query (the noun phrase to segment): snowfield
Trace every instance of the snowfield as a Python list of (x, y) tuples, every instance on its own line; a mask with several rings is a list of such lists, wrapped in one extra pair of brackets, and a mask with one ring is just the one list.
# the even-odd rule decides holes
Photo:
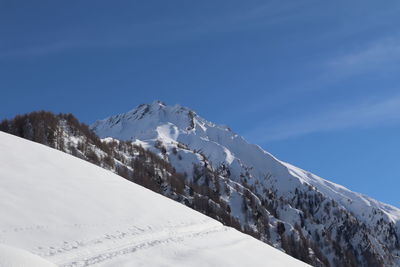
[(305, 266), (307, 265), (251, 237), (241, 233), (180, 204), (128, 181), (110, 172), (72, 156), (33, 142), (0, 132), (0, 245), (0, 266), (30, 266), (53, 266), (51, 262), (59, 266), (245, 266)]
[(0, 267), (22, 267), (26, 266), (35, 267), (57, 267), (54, 264), (49, 262), (38, 256), (24, 250), (0, 244)]

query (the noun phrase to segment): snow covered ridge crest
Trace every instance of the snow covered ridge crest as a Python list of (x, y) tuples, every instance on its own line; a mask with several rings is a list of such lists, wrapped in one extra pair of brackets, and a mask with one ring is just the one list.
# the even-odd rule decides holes
[(118, 135), (118, 139), (125, 140), (131, 139), (134, 135), (139, 139), (148, 139), (157, 138), (157, 133), (151, 130), (157, 125), (171, 124), (177, 127), (176, 129), (183, 130), (187, 133), (194, 132), (198, 132), (199, 129), (205, 130), (208, 128), (216, 128), (225, 131), (230, 131), (229, 127), (214, 124), (205, 120), (200, 117), (192, 110), (181, 105), (169, 106), (160, 101), (156, 101), (151, 104), (142, 104), (129, 112), (109, 117), (103, 120), (96, 121), (91, 127), (101, 137), (110, 137), (113, 135)]
[[(95, 122), (90, 128), (103, 138), (110, 137), (120, 140), (131, 141), (158, 154), (187, 178), (189, 187), (199, 183), (209, 184), (206, 171), (217, 172), (217, 182), (209, 186), (213, 189), (218, 185), (229, 189), (218, 193), (229, 208), (230, 213), (239, 220), (241, 227), (248, 227), (258, 234), (260, 239), (282, 248), (291, 255), (296, 254), (283, 248), (288, 239), (298, 243), (302, 236), (313, 241), (321, 250), (321, 265), (366, 265), (370, 264), (390, 266), (400, 265), (399, 255), (400, 243), (400, 210), (396, 208), (347, 189), (287, 163), (280, 161), (256, 145), (250, 144), (227, 127), (214, 124), (202, 118), (188, 108), (179, 105), (169, 106), (159, 101), (149, 104), (144, 104), (126, 113), (117, 115)], [(257, 227), (260, 218), (267, 219), (272, 233), (267, 234)], [(290, 231), (295, 234), (291, 237)]]

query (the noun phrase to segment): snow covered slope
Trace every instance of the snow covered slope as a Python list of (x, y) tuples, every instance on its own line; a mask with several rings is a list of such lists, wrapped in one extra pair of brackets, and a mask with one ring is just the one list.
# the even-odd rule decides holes
[[(228, 190), (219, 194), (229, 205), (229, 212), (239, 219), (241, 225), (255, 228), (261, 215), (268, 220), (274, 233), (278, 233), (282, 237), (262, 233), (259, 229), (253, 229), (261, 235), (260, 239), (268, 242), (277, 247), (284, 247), (284, 236), (296, 231), (300, 234), (292, 238), (299, 241), (302, 235), (313, 241), (315, 247), (320, 248), (331, 265), (371, 264), (392, 266), (400, 263), (399, 251), (400, 247), (400, 209), (380, 202), (323, 179), (313, 174), (279, 160), (256, 145), (250, 144), (227, 127), (214, 124), (198, 116), (194, 111), (178, 105), (170, 107), (158, 101), (148, 105), (141, 105), (131, 111), (95, 122), (91, 127), (102, 138), (111, 137), (121, 140), (130, 140), (157, 153), (171, 163), (177, 171), (186, 175), (192, 184), (196, 184), (198, 170), (192, 166), (202, 166), (218, 173)], [(288, 231), (278, 229), (278, 222), (284, 223)], [(248, 198), (245, 193), (250, 191), (252, 196)], [(249, 204), (254, 206), (249, 210)], [(346, 255), (350, 250), (352, 255)]]
[[(301, 262), (249, 236), (243, 234), (195, 211), (124, 179), (110, 172), (62, 152), (10, 135), (0, 132), (0, 243), (30, 252), (60, 266), (255, 266), (304, 266)], [(7, 261), (8, 254), (2, 253), (4, 245), (0, 247), (0, 263)]]
[(27, 251), (2, 244), (0, 244), (0, 266), (3, 267), (57, 267), (54, 264), (47, 261), (42, 258)]

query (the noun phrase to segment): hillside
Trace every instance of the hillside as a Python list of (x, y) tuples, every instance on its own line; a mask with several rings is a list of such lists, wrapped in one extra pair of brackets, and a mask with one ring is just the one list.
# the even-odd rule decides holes
[(9, 246), (17, 248), (9, 251), (28, 251), (60, 266), (251, 266), (303, 266), (304, 264), (257, 240), (241, 233), (180, 204), (128, 181), (108, 171), (59, 151), (4, 133), (0, 132), (0, 209), (2, 213), (0, 224), (0, 242)]

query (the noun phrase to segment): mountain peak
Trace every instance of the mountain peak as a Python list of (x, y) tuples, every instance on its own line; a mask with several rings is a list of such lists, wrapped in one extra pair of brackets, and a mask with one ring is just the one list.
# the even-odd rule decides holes
[(150, 105), (166, 106), (167, 106), (166, 103), (160, 100), (157, 100), (153, 101), (154, 102)]
[[(117, 115), (115, 115), (105, 119), (105, 120), (116, 117), (130, 117), (130, 118), (134, 117), (134, 119), (141, 119), (146, 115), (151, 114), (160, 115), (156, 112), (161, 112), (165, 115), (177, 114), (186, 115), (183, 113), (189, 113), (195, 116), (196, 116), (196, 112), (188, 108), (178, 104), (171, 106), (167, 105), (166, 103), (159, 100), (156, 100), (149, 104), (141, 104), (136, 107), (128, 112)], [(133, 116), (138, 114), (140, 114), (140, 116), (136, 117)]]
[(166, 125), (174, 125), (175, 129), (178, 129), (182, 131), (189, 131), (195, 129), (198, 124), (203, 126), (207, 124), (212, 125), (211, 123), (197, 116), (196, 112), (186, 107), (177, 104), (173, 106), (169, 106), (160, 100), (156, 100), (150, 104), (142, 104), (133, 109), (128, 112), (112, 116), (95, 122), (91, 127), (101, 137), (118, 136), (118, 138), (123, 140), (142, 139), (153, 139), (157, 137), (150, 130), (156, 130), (159, 126)]
[(164, 104), (166, 103), (159, 100), (156, 100), (149, 104), (142, 104), (138, 106), (134, 109), (131, 111), (134, 111), (138, 109), (143, 108), (153, 110), (159, 110), (163, 108), (167, 107), (167, 104)]

